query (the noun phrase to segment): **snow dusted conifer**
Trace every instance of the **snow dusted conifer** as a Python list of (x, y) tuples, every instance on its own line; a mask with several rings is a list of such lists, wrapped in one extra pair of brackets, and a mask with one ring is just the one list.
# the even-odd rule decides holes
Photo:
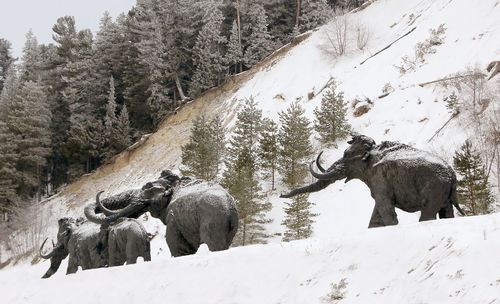
[(116, 108), (115, 91), (114, 78), (111, 76), (109, 80), (109, 93), (106, 108), (106, 112), (105, 116), (104, 121), (106, 136), (109, 138), (112, 132), (113, 128), (116, 123)]
[(247, 36), (246, 43), (246, 47), (243, 60), (246, 66), (249, 67), (253, 66), (259, 62), (267, 56), (273, 51), (274, 47), (271, 35), (269, 34), (266, 14), (265, 10), (262, 4), (257, 2), (258, 3), (252, 3), (248, 5), (246, 13), (247, 17), (246, 18), (250, 23), (245, 24), (244, 28)]
[(349, 133), (351, 128), (346, 118), (347, 112), (347, 104), (344, 100), (344, 95), (342, 91), (336, 93), (337, 87), (335, 82), (333, 81), (327, 88), (323, 94), (320, 108), (316, 108), (314, 112), (316, 119), (314, 127), (320, 136), (320, 141), (324, 144), (330, 145), (331, 144), (335, 145), (337, 140), (346, 138)]
[(492, 210), (494, 199), (489, 185), (485, 167), (478, 152), (473, 147), (471, 141), (467, 140), (455, 154), (454, 159), (454, 168), (462, 178), (457, 181), (457, 190), (460, 204), (467, 215), (474, 215), (487, 214), (492, 212)]
[(108, 159), (120, 152), (125, 148), (129, 146), (131, 142), (130, 133), (130, 123), (127, 109), (124, 104), (119, 117), (116, 117), (116, 111), (115, 90), (113, 76), (110, 79), (110, 86), (108, 99), (108, 103), (106, 109), (106, 115), (104, 120), (104, 124), (106, 147), (105, 157)]
[(6, 75), (2, 92), (0, 94), (0, 121), (6, 122), (7, 118), (8, 108), (10, 104), (14, 99), (17, 94), (19, 86), (19, 81), (17, 73), (17, 67), (13, 63), (9, 69)]
[[(311, 129), (309, 120), (304, 116), (305, 110), (300, 106), (298, 102), (294, 102), (287, 110), (279, 113), (281, 125), (279, 135), (280, 150), (279, 155), (279, 164), (278, 168), (283, 178), (283, 181), (289, 189), (295, 188), (303, 182), (307, 174), (307, 163), (308, 159), (312, 153), (312, 147), (310, 141)], [(315, 214), (310, 211), (313, 204), (308, 201), (308, 194), (294, 196), (291, 202), (286, 202), (285, 213), (285, 218), (282, 223), (286, 228), (283, 239), (285, 241), (300, 239), (309, 237), (312, 233), (312, 225)]]
[(215, 180), (218, 174), (219, 168), (224, 151), (225, 141), (225, 129), (222, 124), (222, 120), (220, 116), (216, 116), (210, 120), (203, 114), (193, 119), (193, 124), (189, 141), (186, 145), (182, 146), (182, 164), (185, 168), (180, 169), (183, 175), (191, 175), (206, 180)]
[(258, 135), (261, 127), (262, 115), (262, 111), (257, 108), (257, 103), (251, 98), (245, 100), (242, 110), (238, 112), (238, 120), (236, 123), (236, 128), (230, 142), (226, 159), (226, 170), (223, 175), (223, 180), (222, 184), (235, 199), (237, 204), (239, 223), (238, 231), (232, 245), (241, 246), (258, 243), (265, 243), (265, 239), (270, 236), (265, 231), (263, 224), (271, 222), (266, 217), (266, 212), (270, 210), (272, 206), (269, 202), (265, 202), (261, 187), (259, 183), (258, 172), (259, 168), (257, 151), (258, 143)]
[(299, 26), (301, 33), (315, 28), (324, 24), (330, 20), (333, 15), (332, 9), (328, 4), (326, 0), (302, 0), (300, 22)]
[(17, 94), (18, 88), (18, 79), (15, 65), (11, 64), (5, 78), (3, 90), (0, 93), (0, 214), (9, 213), (12, 207), (19, 199), (16, 190), (16, 184), (19, 174), (16, 168), (16, 161), (19, 157), (16, 142), (17, 137), (9, 127), (7, 121), (9, 117), (10, 108)]
[(51, 136), (49, 127), (51, 119), (51, 114), (45, 93), (41, 85), (31, 81), (27, 81), (21, 85), (16, 96), (10, 106), (7, 121), (7, 125), (12, 135), (12, 139), (18, 153), (16, 159), (17, 161), (16, 168), (22, 168), (19, 171), (19, 178), (16, 182), (18, 189), (18, 193), (28, 198), (37, 193), (37, 199), (40, 199), (42, 180), (41, 182), (42, 167), (46, 165), (46, 157), (50, 152), (50, 140)]
[(298, 102), (293, 102), (289, 108), (279, 114), (280, 120), (279, 143), (280, 145), (278, 169), (282, 176), (284, 184), (291, 189), (301, 184), (307, 175), (308, 171), (307, 163), (312, 153), (312, 147), (310, 141), (311, 132), (310, 121), (304, 116), (305, 111)]
[(14, 61), (14, 59), (11, 54), (11, 44), (8, 40), (1, 38), (0, 39), (0, 93), (1, 93), (3, 89), (4, 83), (7, 77), (8, 70), (11, 65)]
[(286, 214), (282, 224), (286, 226), (286, 230), (284, 233), (283, 241), (289, 241), (307, 238), (311, 236), (313, 232), (312, 225), (314, 222), (313, 217), (318, 216), (310, 211), (314, 204), (308, 201), (308, 195), (301, 194), (293, 197), (291, 202), (285, 202), (286, 206), (285, 211)]
[(258, 154), (260, 161), (260, 166), (262, 170), (264, 170), (266, 177), (271, 177), (272, 186), (272, 190), (276, 189), (275, 188), (275, 174), (277, 166), (278, 158), (278, 127), (275, 122), (268, 118), (264, 118), (262, 122), (262, 126), (259, 138), (259, 147)]
[(242, 62), (243, 54), (239, 41), (239, 37), (238, 28), (236, 20), (233, 23), (231, 30), (227, 47), (227, 51), (225, 56), (225, 60), (229, 68), (234, 67), (234, 74), (238, 73), (238, 68), (241, 62)]
[(204, 23), (197, 37), (193, 50), (193, 62), (195, 69), (190, 86), (190, 95), (195, 96), (210, 88), (220, 84), (223, 78), (223, 74), (226, 70), (223, 58), (223, 49), (227, 43), (226, 38), (221, 35), (221, 29), (224, 17), (220, 9), (221, 1), (210, 1), (205, 4), (206, 13), (203, 18)]
[(131, 130), (129, 116), (128, 111), (126, 105), (123, 105), (122, 110), (121, 108), (120, 114), (117, 120), (116, 126), (114, 129), (114, 135), (113, 137), (116, 143), (117, 152), (121, 152), (124, 149), (128, 147), (132, 143), (130, 134)]
[(38, 81), (40, 76), (41, 68), (40, 64), (41, 60), (41, 56), (40, 51), (37, 40), (33, 33), (31, 28), (26, 35), (26, 41), (23, 49), (22, 60), (19, 70), (20, 72), (20, 77), (21, 81)]

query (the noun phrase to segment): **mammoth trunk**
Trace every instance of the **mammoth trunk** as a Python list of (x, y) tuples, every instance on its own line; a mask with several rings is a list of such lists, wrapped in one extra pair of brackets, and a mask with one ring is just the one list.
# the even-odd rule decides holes
[(68, 256), (68, 252), (65, 249), (61, 248), (57, 248), (54, 250), (54, 254), (50, 259), (50, 266), (46, 273), (41, 277), (43, 278), (47, 278), (51, 277), (54, 273), (56, 273), (59, 268), (62, 261), (63, 260)]

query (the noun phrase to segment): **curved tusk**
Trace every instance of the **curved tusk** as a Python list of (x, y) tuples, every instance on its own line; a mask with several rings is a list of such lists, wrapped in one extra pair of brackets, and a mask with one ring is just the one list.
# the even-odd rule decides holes
[(107, 216), (110, 216), (116, 214), (120, 212), (120, 210), (111, 210), (105, 207), (100, 201), (100, 195), (105, 191), (101, 191), (97, 193), (96, 198), (96, 202), (101, 211)]
[(40, 257), (45, 258), (43, 259), (48, 259), (52, 258), (55, 254), (57, 249), (58, 249), (62, 246), (61, 245), (53, 249), (49, 254), (45, 255), (42, 252), (44, 245), (48, 239), (47, 237), (42, 244), (39, 250), (39, 253)]
[(320, 161), (319, 161), (321, 156), (324, 151), (321, 151), (318, 155), (316, 159), (316, 165), (321, 172), (324, 173), (327, 171), (321, 166)]

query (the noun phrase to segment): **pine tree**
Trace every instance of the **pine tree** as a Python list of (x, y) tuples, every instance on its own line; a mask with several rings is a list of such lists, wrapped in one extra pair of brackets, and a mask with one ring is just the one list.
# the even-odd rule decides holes
[(257, 109), (257, 103), (251, 98), (246, 100), (242, 109), (238, 113), (238, 119), (235, 129), (234, 134), (231, 139), (226, 159), (226, 170), (223, 175), (223, 185), (236, 200), (239, 219), (239, 225), (237, 234), (232, 244), (242, 246), (257, 243), (265, 243), (265, 240), (268, 236), (265, 231), (263, 224), (271, 222), (265, 217), (265, 213), (270, 210), (272, 206), (269, 202), (261, 202), (265, 198), (261, 193), (262, 190), (259, 184), (258, 173), (259, 168), (257, 152), (258, 136), (261, 125), (262, 110)]
[(195, 71), (191, 80), (190, 95), (195, 96), (204, 91), (210, 88), (220, 84), (224, 76), (225, 68), (223, 60), (223, 49), (227, 43), (226, 38), (221, 35), (222, 25), (224, 17), (220, 9), (221, 1), (211, 1), (206, 3), (206, 12), (203, 18), (205, 22), (198, 35), (193, 50), (193, 63), (195, 67)]
[(332, 82), (327, 88), (322, 97), (320, 109), (317, 108), (313, 111), (316, 117), (316, 121), (314, 127), (316, 131), (320, 136), (320, 141), (324, 144), (330, 145), (331, 144), (335, 145), (336, 141), (347, 137), (351, 128), (346, 118), (347, 110), (347, 104), (344, 100), (344, 95), (342, 91), (336, 92), (337, 88), (335, 82)]
[(245, 48), (243, 61), (247, 67), (251, 67), (258, 63), (272, 52), (274, 48), (272, 38), (267, 29), (267, 17), (263, 5), (257, 2), (249, 5), (246, 12), (246, 19), (251, 22), (245, 24), (244, 28), (247, 38), (245, 43), (247, 47)]
[(36, 194), (38, 202), (40, 200), (42, 183), (42, 169), (46, 164), (46, 157), (50, 152), (50, 139), (51, 135), (48, 126), (50, 125), (51, 115), (43, 88), (37, 83), (28, 81), (21, 85), (14, 101), (10, 104), (9, 115), (7, 121), (7, 125), (13, 137), (12, 139), (18, 153), (16, 167), (20, 174), (19, 179), (16, 183), (18, 186), (18, 193), (26, 197), (30, 197)]
[(106, 108), (106, 114), (104, 120), (104, 129), (105, 133), (104, 136), (106, 148), (105, 149), (105, 159), (109, 159), (115, 155), (123, 150), (130, 142), (130, 134), (129, 136), (130, 129), (129, 125), (119, 125), (119, 123), (125, 123), (129, 124), (128, 117), (128, 113), (126, 112), (126, 108), (124, 105), (125, 111), (125, 115), (126, 121), (121, 122), (116, 116), (116, 108), (117, 106), (115, 98), (115, 92), (114, 79), (115, 78), (111, 77), (109, 83), (109, 89), (108, 102)]
[(22, 82), (27, 81), (39, 81), (41, 76), (41, 65), (40, 67), (41, 59), (41, 55), (37, 40), (33, 33), (31, 28), (26, 35), (26, 41), (23, 50), (22, 61), (19, 70), (20, 74), (20, 78)]
[(452, 115), (457, 115), (460, 111), (460, 103), (458, 99), (458, 96), (454, 93), (456, 92), (452, 92), (449, 96), (444, 97), (443, 101), (446, 103), (446, 107)]
[(4, 84), (5, 81), (7, 76), (8, 70), (11, 65), (14, 61), (14, 59), (11, 54), (11, 43), (7, 40), (0, 38), (0, 93), (2, 92)]
[(275, 190), (275, 172), (277, 167), (278, 157), (278, 128), (275, 122), (268, 118), (264, 118), (262, 122), (262, 127), (259, 138), (259, 147), (258, 154), (260, 161), (260, 168), (266, 172), (266, 177), (271, 177), (272, 186), (272, 190)]
[(19, 173), (16, 168), (16, 162), (19, 157), (16, 144), (17, 138), (8, 126), (7, 121), (10, 115), (10, 109), (18, 90), (18, 81), (15, 64), (11, 64), (9, 68), (4, 84), (4, 88), (0, 94), (0, 215), (7, 213), (11, 213), (11, 209), (19, 200), (17, 193), (17, 187), (16, 183), (18, 179)]
[(475, 215), (491, 213), (494, 200), (488, 182), (488, 178), (485, 167), (481, 160), (479, 153), (474, 150), (471, 143), (468, 139), (461, 147), (460, 150), (455, 152), (454, 161), (454, 168), (462, 178), (457, 181), (457, 190), (460, 204), (467, 215)]
[[(279, 113), (281, 125), (279, 135), (280, 148), (278, 169), (282, 176), (285, 184), (290, 190), (300, 185), (304, 180), (308, 172), (306, 162), (312, 153), (312, 149), (310, 141), (311, 131), (310, 123), (304, 115), (305, 111), (296, 101), (286, 111)], [(287, 241), (309, 237), (312, 232), (313, 217), (317, 215), (310, 211), (312, 204), (308, 200), (308, 194), (295, 196), (292, 201), (286, 203), (285, 211), (286, 215), (282, 223), (286, 228), (283, 240)]]
[(116, 123), (116, 108), (115, 91), (114, 78), (110, 76), (109, 85), (109, 92), (107, 104), (106, 109), (106, 114), (104, 119), (105, 131), (105, 137), (110, 138), (113, 129)]
[(182, 164), (186, 167), (180, 170), (183, 175), (193, 175), (198, 178), (206, 180), (215, 180), (218, 174), (221, 161), (224, 151), (224, 142), (225, 130), (222, 125), (222, 120), (218, 115), (209, 121), (205, 115), (202, 114), (193, 120), (193, 124), (189, 141), (186, 145), (182, 146)]
[(301, 32), (304, 32), (315, 28), (324, 24), (330, 20), (333, 15), (332, 11), (326, 0), (302, 0), (301, 10), (300, 23), (299, 27)]
[(283, 219), (282, 225), (285, 225), (287, 229), (284, 233), (283, 241), (288, 241), (302, 239), (307, 238), (311, 236), (313, 232), (312, 225), (314, 222), (313, 217), (318, 216), (310, 211), (311, 207), (312, 209), (313, 204), (308, 201), (308, 195), (301, 194), (293, 197), (291, 202), (285, 202), (286, 205), (285, 210), (286, 215), (284, 221)]
[(231, 30), (227, 47), (227, 51), (225, 56), (225, 60), (228, 66), (234, 68), (234, 74), (238, 73), (238, 68), (241, 62), (243, 57), (243, 53), (239, 43), (239, 34), (236, 19), (233, 23)]
[(116, 126), (114, 130), (114, 134), (111, 136), (115, 139), (116, 147), (117, 151), (120, 152), (124, 149), (130, 146), (132, 142), (130, 134), (131, 134), (131, 130), (129, 116), (126, 105), (123, 105), (122, 110), (121, 108), (120, 114), (117, 120)]
[(16, 178), (18, 175), (17, 169), (15, 167), (18, 156), (15, 144), (13, 141), (13, 135), (10, 131), (6, 123), (2, 120), (0, 120), (0, 215), (11, 212), (11, 209), (19, 200), (16, 189)]
[(293, 102), (289, 108), (279, 114), (281, 127), (280, 128), (278, 141), (280, 145), (278, 170), (282, 176), (284, 184), (291, 189), (301, 184), (307, 175), (308, 171), (307, 163), (312, 153), (312, 147), (310, 141), (311, 131), (310, 122), (304, 115), (305, 111), (298, 102)]

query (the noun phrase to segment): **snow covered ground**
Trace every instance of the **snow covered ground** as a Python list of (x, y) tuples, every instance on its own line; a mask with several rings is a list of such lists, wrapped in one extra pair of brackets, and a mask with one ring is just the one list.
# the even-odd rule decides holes
[[(160, 221), (150, 218), (144, 223), (150, 233), (157, 234), (152, 243), (152, 262), (113, 268), (82, 271), (65, 276), (66, 260), (57, 273), (47, 281), (39, 279), (50, 265), (46, 261), (32, 266), (29, 262), (0, 269), (1, 303), (343, 303), (500, 303), (500, 214), (418, 223), (418, 215), (398, 211), (400, 225), (367, 230), (368, 223), (374, 203), (366, 186), (357, 180), (346, 184), (339, 182), (309, 196), (317, 216), (312, 239), (281, 244), (279, 236), (272, 237), (269, 244), (232, 248), (223, 252), (211, 253), (204, 246), (196, 255), (172, 259), (163, 237), (165, 228)], [(500, 0), (425, 0), (419, 1), (377, 0), (367, 8), (350, 16), (350, 25), (363, 24), (371, 33), (365, 50), (357, 50), (354, 38), (350, 40), (347, 54), (339, 57), (332, 55), (328, 37), (331, 25), (324, 26), (284, 55), (275, 56), (254, 70), (240, 76), (243, 81), (211, 99), (209, 94), (182, 109), (136, 150), (124, 153), (113, 163), (82, 179), (45, 203), (47, 218), (55, 224), (48, 229), (47, 236), (55, 237), (56, 220), (63, 215), (82, 216), (82, 206), (93, 199), (99, 189), (111, 194), (141, 185), (157, 176), (162, 169), (177, 169), (180, 162), (180, 146), (187, 141), (191, 119), (202, 111), (210, 113), (224, 112), (228, 128), (233, 125), (238, 105), (234, 100), (253, 96), (263, 110), (264, 115), (274, 119), (295, 100), (300, 100), (311, 120), (321, 98), (320, 90), (334, 76), (347, 100), (369, 98), (373, 103), (369, 112), (356, 119), (350, 110), (350, 123), (356, 131), (371, 136), (377, 141), (398, 140), (435, 153), (450, 162), (454, 152), (474, 132), (456, 118), (435, 136), (435, 132), (451, 118), (442, 100), (451, 91), (438, 85), (417, 86), (421, 83), (439, 79), (473, 66), (484, 69), (490, 61), (500, 60)], [(437, 28), (441, 23), (446, 27), (444, 43), (435, 47), (437, 53), (426, 55), (424, 63), (402, 76), (395, 67), (404, 55), (413, 56), (415, 45), (429, 38), (429, 30)], [(282, 233), (283, 200), (277, 197), (283, 188), (268, 194), (273, 207), (269, 217), (275, 220), (267, 227), (270, 234)], [(325, 150), (324, 163), (328, 164), (341, 156), (346, 144), (341, 142), (338, 149)], [(416, 29), (384, 51), (362, 64), (365, 59), (412, 29)], [(387, 82), (395, 89), (386, 98), (378, 99)], [(500, 75), (490, 81), (500, 89)]]

